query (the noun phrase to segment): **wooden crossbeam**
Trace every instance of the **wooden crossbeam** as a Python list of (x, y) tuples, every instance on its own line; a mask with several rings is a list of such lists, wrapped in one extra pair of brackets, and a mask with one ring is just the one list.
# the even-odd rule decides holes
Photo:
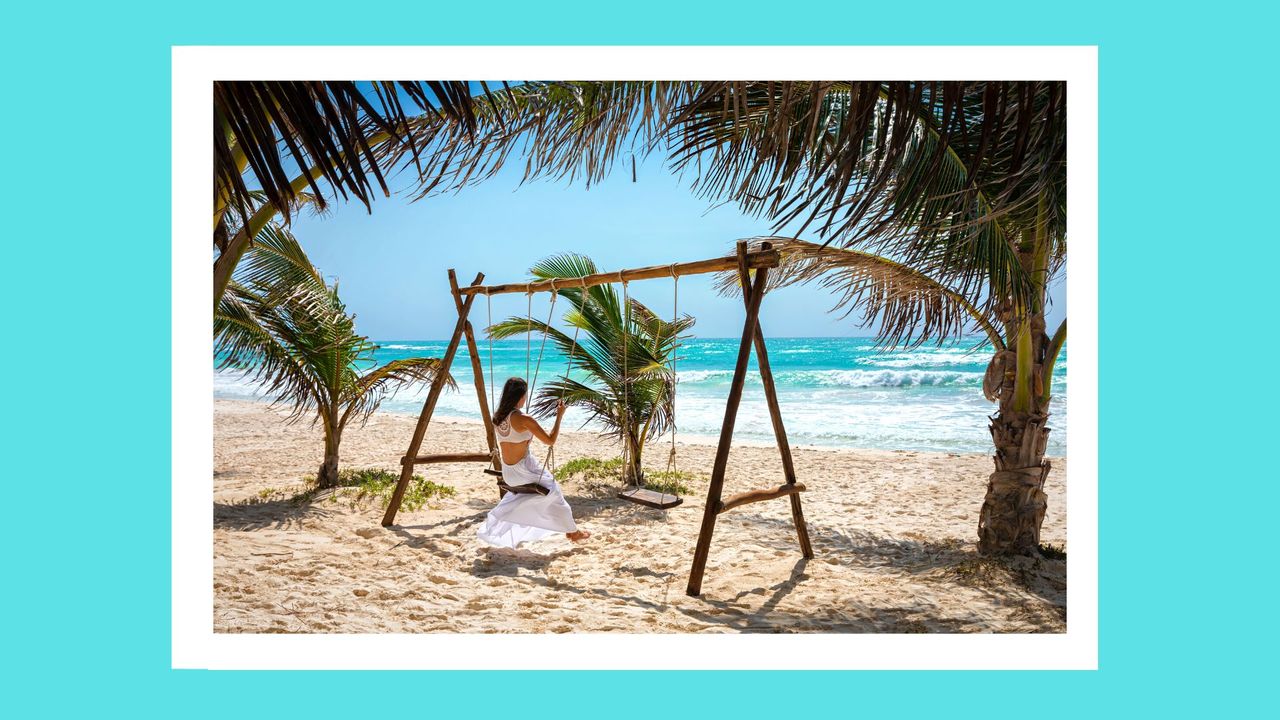
[[(618, 282), (702, 274), (732, 270), (738, 266), (739, 258), (734, 255), (719, 258), (690, 262), (598, 273), (579, 278), (555, 279), (524, 283), (515, 283), (487, 286), (476, 284), (458, 289), (460, 295), (523, 293), (546, 292), (568, 288), (583, 288)], [(749, 269), (776, 268), (780, 261), (779, 251), (768, 249), (746, 253), (746, 264)]]
[(717, 513), (723, 513), (736, 507), (752, 503), (790, 496), (803, 492), (807, 489), (803, 483), (785, 483), (777, 487), (751, 491), (735, 494), (719, 502)]

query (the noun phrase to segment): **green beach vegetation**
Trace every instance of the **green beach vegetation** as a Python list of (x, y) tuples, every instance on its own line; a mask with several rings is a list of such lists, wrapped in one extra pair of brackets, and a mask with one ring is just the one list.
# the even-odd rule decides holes
[(342, 433), (351, 422), (365, 422), (388, 395), (401, 388), (433, 380), (438, 372), (448, 372), (437, 358), (423, 357), (400, 359), (374, 368), (373, 353), (377, 346), (355, 331), (354, 320), (339, 297), (337, 283), (329, 284), (309, 260), (296, 238), (287, 230), (272, 223), (260, 231), (218, 304), (214, 319), (215, 351), (219, 369), (234, 368), (247, 371), (275, 403), (291, 406), (290, 422), (310, 416), (324, 431), (324, 455), (315, 480), (319, 489), (340, 485), (339, 456)]
[[(339, 471), (336, 484), (321, 488), (316, 477), (311, 476), (304, 479), (304, 488), (300, 491), (290, 492), (270, 487), (262, 489), (242, 504), (257, 505), (276, 502), (284, 502), (294, 506), (303, 506), (318, 501), (336, 502), (346, 499), (353, 507), (367, 501), (382, 507), (390, 500), (400, 473), (385, 469), (343, 469)], [(403, 509), (410, 512), (418, 510), (425, 506), (434, 506), (437, 500), (455, 497), (456, 492), (453, 487), (426, 480), (422, 475), (414, 474), (406, 489), (402, 504)]]
[[(592, 457), (579, 457), (565, 463), (554, 470), (556, 479), (561, 481), (576, 480), (585, 484), (589, 487), (609, 484), (622, 478), (624, 461), (620, 456), (603, 460)], [(674, 495), (687, 495), (692, 493), (689, 483), (705, 482), (705, 479), (695, 474), (677, 470), (648, 470), (642, 479), (642, 486), (653, 491)]]

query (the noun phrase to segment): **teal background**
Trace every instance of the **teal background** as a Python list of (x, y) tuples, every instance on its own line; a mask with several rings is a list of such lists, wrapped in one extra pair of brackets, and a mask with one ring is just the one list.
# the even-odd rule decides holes
[[(1269, 300), (1275, 261), (1276, 90), (1264, 67), (1274, 66), (1275, 17), (1264, 17), (1261, 4), (988, 3), (644, 3), (377, 5), (317, 1), (301, 5), (250, 3), (9, 4), (2, 24), (3, 224), (4, 404), (3, 520), (3, 713), (11, 717), (300, 717), (337, 715), (566, 717), (913, 716), (1234, 716), (1274, 706), (1274, 556), (1269, 542), (1276, 497), (1271, 447), (1275, 326)], [(641, 678), (631, 673), (219, 673), (169, 670), (169, 89), (171, 44), (1099, 44), (1101, 75), (1101, 526), (1100, 671), (1063, 673), (671, 673)], [(1200, 351), (1171, 362), (1161, 344), (1190, 330), (1204, 337)], [(78, 339), (56, 358), (24, 352), (30, 343), (67, 333)], [(1204, 377), (1201, 396), (1163, 392), (1190, 373)], [(511, 709), (489, 705), (500, 691)]]

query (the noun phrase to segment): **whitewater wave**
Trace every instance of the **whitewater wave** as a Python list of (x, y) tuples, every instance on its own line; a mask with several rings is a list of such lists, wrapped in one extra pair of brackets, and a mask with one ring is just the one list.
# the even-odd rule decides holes
[(433, 350), (437, 352), (443, 352), (446, 346), (436, 345), (420, 345), (398, 344), (388, 344), (386, 345), (380, 345), (378, 349), (389, 350)]
[(922, 366), (970, 365), (979, 365), (985, 368), (991, 357), (990, 353), (972, 353), (965, 351), (944, 351), (901, 353), (885, 355), (873, 355), (857, 358), (856, 364), (884, 368), (916, 368)]
[(854, 387), (899, 387), (922, 386), (968, 386), (980, 384), (982, 380), (982, 373), (972, 372), (929, 370), (852, 370), (802, 371), (784, 374), (787, 381), (798, 384), (813, 384), (821, 386)]
[[(903, 387), (926, 386), (973, 386), (981, 384), (983, 373), (937, 370), (859, 370), (846, 370), (783, 371), (774, 373), (775, 382), (784, 387)], [(680, 383), (701, 384), (718, 384), (731, 382), (732, 370), (690, 370), (677, 373)], [(758, 371), (749, 371), (747, 378), (748, 383), (760, 383)]]

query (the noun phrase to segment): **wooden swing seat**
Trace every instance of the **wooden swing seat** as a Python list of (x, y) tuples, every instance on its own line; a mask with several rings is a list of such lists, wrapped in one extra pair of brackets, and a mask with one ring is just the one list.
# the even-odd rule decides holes
[(630, 488), (619, 493), (617, 497), (637, 504), (656, 509), (668, 509), (682, 504), (683, 498), (670, 493), (663, 493), (646, 488)]
[[(544, 486), (534, 483), (518, 485), (509, 485), (499, 478), (497, 483), (498, 487), (504, 491), (519, 494), (537, 494), (545, 496), (549, 494), (550, 490)], [(501, 478), (502, 472), (490, 468), (484, 468), (483, 473)]]

